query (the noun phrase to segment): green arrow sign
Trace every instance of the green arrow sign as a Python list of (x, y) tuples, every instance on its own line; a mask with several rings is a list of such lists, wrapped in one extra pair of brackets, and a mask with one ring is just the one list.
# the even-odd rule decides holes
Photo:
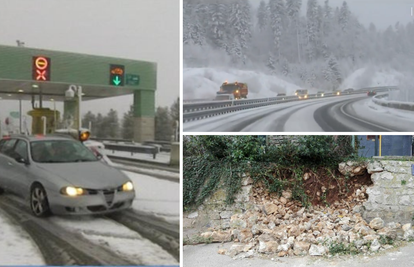
[(115, 85), (119, 85), (121, 83), (121, 79), (120, 81), (119, 76), (115, 76), (115, 80), (114, 78), (113, 81)]

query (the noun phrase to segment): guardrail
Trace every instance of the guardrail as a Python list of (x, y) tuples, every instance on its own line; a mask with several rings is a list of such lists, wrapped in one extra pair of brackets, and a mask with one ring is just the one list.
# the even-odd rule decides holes
[(382, 99), (385, 98), (389, 96), (388, 94), (381, 94), (383, 95), (374, 96), (373, 99), (372, 99), (375, 104), (391, 108), (399, 109), (404, 110), (414, 111), (414, 103), (412, 102), (393, 101), (387, 100)]
[[(159, 147), (160, 151), (163, 152), (171, 152), (171, 142), (165, 141), (145, 141), (143, 144), (143, 145)], [(90, 138), (91, 140), (103, 142), (107, 142), (124, 143), (128, 145), (131, 145), (136, 146), (136, 145), (133, 140), (129, 139), (125, 139), (107, 138)]]
[(115, 153), (115, 151), (131, 152), (131, 156), (135, 153), (147, 154), (151, 154), (153, 155), (153, 159), (156, 159), (156, 154), (159, 153), (159, 148), (152, 146), (133, 145), (113, 144), (108, 143), (104, 143), (105, 149), (112, 150), (112, 153)]
[[(280, 96), (276, 97), (253, 99), (232, 100), (220, 101), (212, 101), (197, 103), (189, 103), (183, 105), (183, 123), (187, 122), (220, 115), (247, 109), (294, 101), (301, 101), (306, 99), (301, 99), (297, 96)], [(370, 90), (381, 91), (385, 91), (397, 89), (395, 86), (389, 86), (385, 87), (375, 87), (358, 89), (351, 92), (342, 92), (339, 96), (330, 92), (324, 93), (323, 97), (318, 94), (309, 94), (307, 99), (324, 98), (329, 97), (337, 97), (347, 95), (365, 93)]]

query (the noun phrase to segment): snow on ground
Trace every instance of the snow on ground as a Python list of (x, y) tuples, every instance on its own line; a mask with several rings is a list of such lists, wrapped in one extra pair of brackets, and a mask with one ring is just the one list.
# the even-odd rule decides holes
[(133, 203), (133, 208), (140, 211), (148, 212), (171, 223), (179, 224), (180, 214), (180, 183), (173, 182), (159, 179), (149, 176), (126, 171), (123, 172), (133, 181), (136, 192), (136, 197)]
[(398, 86), (401, 78), (403, 74), (397, 71), (390, 69), (387, 70), (379, 68), (377, 69), (370, 67), (362, 68), (355, 71), (348, 76), (341, 85), (339, 89), (344, 90), (342, 89), (352, 88), (357, 89), (370, 87), (391, 86)]
[(6, 217), (0, 209), (0, 265), (46, 265), (41, 254), (36, 245), (25, 231), (16, 225)]
[(161, 152), (156, 155), (156, 159), (153, 159), (153, 155), (151, 154), (135, 153), (131, 156), (131, 152), (115, 151), (114, 151), (106, 149), (104, 151), (106, 155), (111, 156), (111, 155), (120, 157), (138, 159), (147, 161), (152, 162), (156, 162), (168, 164), (170, 163), (170, 153), (162, 152)]
[(183, 87), (184, 99), (213, 99), (224, 81), (233, 82), (237, 81), (247, 83), (249, 91), (248, 98), (273, 97), (277, 95), (277, 93), (285, 93), (288, 95), (293, 95), (295, 90), (300, 89), (300, 87), (294, 84), (285, 81), (275, 76), (256, 71), (252, 71), (232, 69), (196, 68), (183, 68)]
[(171, 255), (158, 245), (144, 238), (138, 233), (114, 221), (100, 218), (86, 216), (84, 217), (59, 217), (55, 216), (50, 218), (51, 221), (71, 231), (79, 233), (84, 237), (100, 246), (106, 247), (129, 260), (135, 262), (139, 262), (143, 265), (177, 265), (178, 263)]

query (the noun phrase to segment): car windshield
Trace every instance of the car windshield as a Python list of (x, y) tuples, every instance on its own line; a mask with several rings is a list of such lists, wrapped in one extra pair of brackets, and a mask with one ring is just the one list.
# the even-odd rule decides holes
[(100, 160), (94, 155), (94, 153), (87, 148), (81, 143), (77, 141), (73, 140), (44, 140), (40, 141), (35, 141), (30, 143), (31, 154), (33, 161), (41, 163), (60, 163), (79, 162), (96, 161)]

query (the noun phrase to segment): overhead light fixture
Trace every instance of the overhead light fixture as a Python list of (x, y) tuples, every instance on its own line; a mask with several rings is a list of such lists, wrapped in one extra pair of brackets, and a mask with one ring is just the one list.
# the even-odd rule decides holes
[(36, 84), (33, 84), (32, 86), (33, 88), (37, 88), (40, 87)]
[(11, 94), (7, 94), (7, 96), (11, 97), (13, 95)]
[(23, 93), (25, 91), (23, 89), (19, 89), (18, 91), (19, 93)]

